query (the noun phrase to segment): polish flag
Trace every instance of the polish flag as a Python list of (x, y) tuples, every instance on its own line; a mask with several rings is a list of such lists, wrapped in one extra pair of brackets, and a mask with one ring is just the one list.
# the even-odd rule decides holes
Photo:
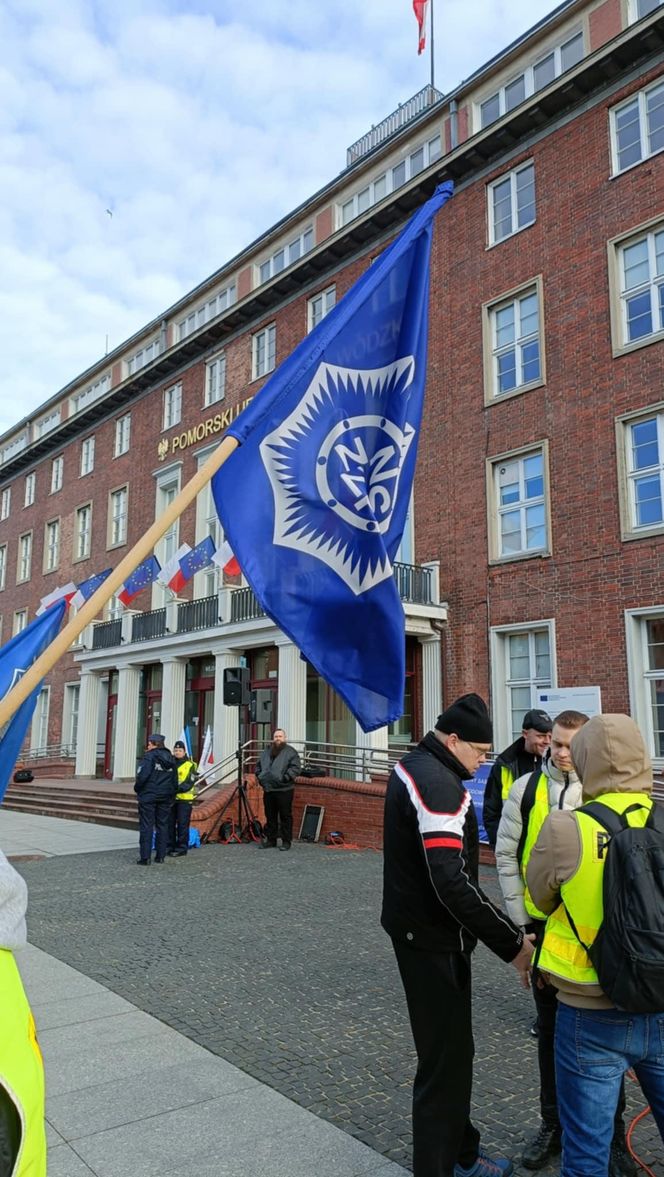
[(181, 591), (186, 583), (187, 579), (184, 575), (180, 566), (180, 561), (191, 549), (190, 545), (184, 543), (174, 555), (162, 568), (157, 578), (158, 582), (169, 588), (172, 592), (176, 594)]
[(412, 0), (413, 4), (413, 10), (417, 19), (419, 32), (418, 51), (418, 56), (424, 51), (426, 43), (426, 19), (429, 0)]
[(219, 566), (223, 573), (229, 576), (237, 576), (241, 574), (241, 569), (229, 543), (225, 539), (212, 557), (212, 562)]
[(214, 764), (212, 749), (212, 735), (210, 725), (208, 725), (205, 733), (202, 751), (199, 763), (199, 771), (204, 772)]
[(65, 599), (68, 606), (78, 590), (78, 586), (71, 581), (67, 585), (58, 587), (49, 594), (41, 599), (39, 608), (36, 611), (36, 615), (40, 616), (51, 606), (55, 604), (60, 600)]

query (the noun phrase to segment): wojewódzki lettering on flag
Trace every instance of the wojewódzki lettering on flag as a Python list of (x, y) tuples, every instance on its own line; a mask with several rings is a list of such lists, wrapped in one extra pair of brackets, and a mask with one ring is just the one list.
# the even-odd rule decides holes
[(347, 704), (366, 732), (396, 720), (402, 714), (405, 671), (405, 613), (391, 572), (406, 521), (414, 471), (426, 375), (430, 251), (434, 215), (453, 193), (452, 183), (445, 183), (413, 217), (399, 236), (284, 362), (227, 432), (241, 443), (212, 479), (213, 493), (224, 531), (261, 606)]
[[(0, 699), (4, 697), (16, 684), (25, 672), (55, 638), (68, 607), (67, 598), (61, 597), (59, 601), (48, 607), (23, 630), (0, 648)], [(0, 802), (4, 795), (28, 729), (41, 688), (41, 682), (18, 708), (0, 734)]]
[(118, 600), (126, 606), (144, 589), (156, 580), (161, 569), (159, 562), (153, 554), (141, 563), (124, 583), (122, 590), (118, 594)]
[(72, 607), (78, 610), (95, 592), (111, 573), (112, 569), (109, 567), (103, 571), (90, 577), (81, 583), (72, 598), (70, 603)]
[(179, 547), (177, 551), (161, 568), (156, 578), (158, 582), (169, 588), (173, 593), (177, 594), (184, 586), (186, 579), (182, 573), (180, 560), (192, 551), (191, 546), (185, 543)]
[(180, 575), (184, 584), (191, 580), (196, 573), (210, 566), (213, 561), (215, 550), (214, 540), (208, 536), (182, 557), (179, 562), (180, 566)]

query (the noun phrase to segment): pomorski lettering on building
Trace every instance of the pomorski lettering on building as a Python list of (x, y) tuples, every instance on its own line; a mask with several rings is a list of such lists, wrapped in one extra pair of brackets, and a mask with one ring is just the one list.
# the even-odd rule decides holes
[(163, 461), (169, 453), (174, 454), (217, 434), (228, 428), (232, 421), (236, 419), (254, 397), (250, 397), (235, 405), (218, 412), (198, 424), (182, 432), (171, 439), (162, 438), (158, 444), (158, 452), (159, 460)]

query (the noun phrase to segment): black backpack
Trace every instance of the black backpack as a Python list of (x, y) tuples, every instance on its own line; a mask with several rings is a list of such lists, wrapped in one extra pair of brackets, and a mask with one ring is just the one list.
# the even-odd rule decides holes
[(664, 1009), (664, 816), (657, 804), (653, 803), (646, 823), (642, 828), (628, 825), (627, 814), (645, 807), (638, 803), (631, 805), (621, 815), (600, 802), (590, 802), (578, 812), (587, 813), (602, 826), (609, 836), (603, 851), (606, 855), (603, 878), (603, 922), (593, 944), (588, 946), (581, 940), (569, 910), (565, 909), (573, 932), (588, 954), (597, 974), (601, 988), (617, 1007), (630, 1013), (661, 1013)]

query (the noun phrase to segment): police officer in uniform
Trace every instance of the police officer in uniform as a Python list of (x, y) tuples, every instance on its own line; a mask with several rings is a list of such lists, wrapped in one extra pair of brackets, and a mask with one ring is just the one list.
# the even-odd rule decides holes
[(164, 736), (160, 733), (152, 733), (148, 739), (146, 752), (139, 767), (134, 788), (138, 798), (140, 856), (136, 864), (149, 865), (151, 861), (153, 830), (156, 830), (156, 846), (155, 863), (163, 863), (167, 849), (169, 816), (178, 787), (177, 767), (172, 754), (165, 746)]

